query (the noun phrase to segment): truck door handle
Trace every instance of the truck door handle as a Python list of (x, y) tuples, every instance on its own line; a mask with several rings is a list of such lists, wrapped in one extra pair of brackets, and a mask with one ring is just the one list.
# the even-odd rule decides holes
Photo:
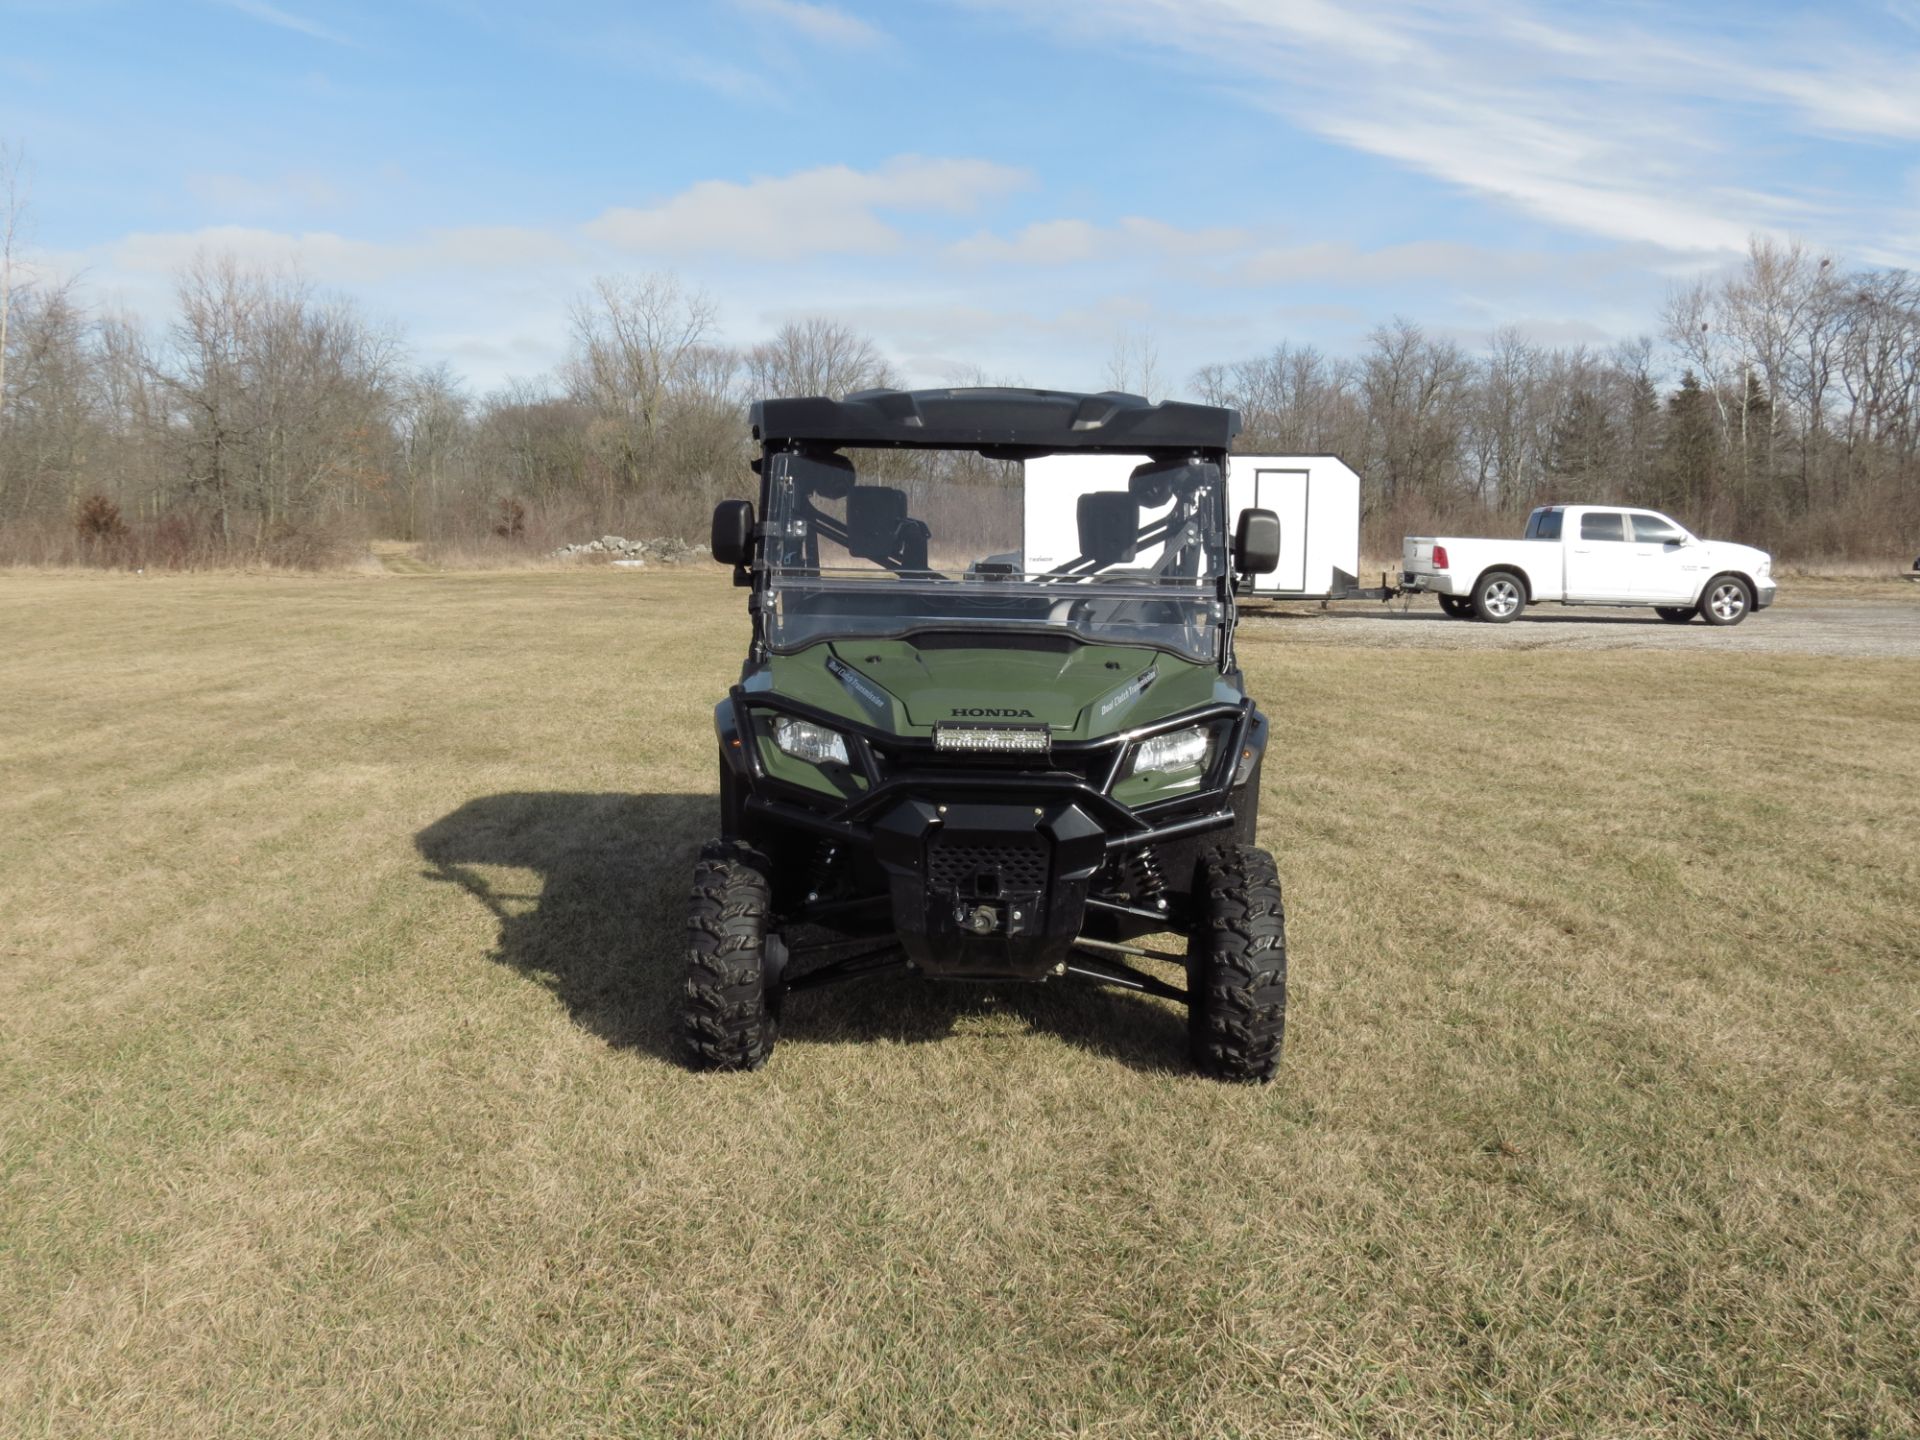
[(1592, 553), (1590, 547), (1572, 547), (1573, 553), (1580, 554), (1585, 554)]

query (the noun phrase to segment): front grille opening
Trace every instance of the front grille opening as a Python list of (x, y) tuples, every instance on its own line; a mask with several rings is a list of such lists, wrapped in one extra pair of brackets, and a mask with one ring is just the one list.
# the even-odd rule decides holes
[(1045, 889), (1048, 875), (1048, 855), (1045, 843), (1039, 839), (1004, 841), (977, 841), (940, 836), (935, 838), (928, 849), (928, 880), (936, 888), (979, 897), (995, 897), (1011, 893), (1033, 892)]
[(1040, 773), (1056, 774), (1099, 786), (1112, 762), (1115, 746), (1053, 748), (1049, 751), (1012, 752), (936, 750), (931, 743), (919, 745), (898, 742), (870, 741), (870, 746), (884, 778), (894, 778), (911, 772), (934, 779), (962, 779), (971, 782), (983, 773), (1004, 773), (1028, 776)]

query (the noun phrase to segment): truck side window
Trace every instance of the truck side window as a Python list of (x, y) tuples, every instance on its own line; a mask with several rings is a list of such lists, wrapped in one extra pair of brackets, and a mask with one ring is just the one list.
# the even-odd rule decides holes
[(1556, 541), (1562, 538), (1563, 511), (1558, 508), (1547, 508), (1535, 512), (1528, 537), (1542, 540)]
[(1581, 522), (1581, 539), (1588, 540), (1624, 542), (1627, 538), (1624, 516), (1618, 512), (1585, 513)]
[(1634, 513), (1631, 517), (1634, 542), (1639, 543), (1667, 544), (1679, 542), (1682, 537), (1680, 531), (1663, 517), (1642, 513)]

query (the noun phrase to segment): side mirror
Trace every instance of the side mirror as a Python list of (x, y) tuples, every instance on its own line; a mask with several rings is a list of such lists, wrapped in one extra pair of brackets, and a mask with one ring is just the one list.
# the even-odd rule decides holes
[(737, 566), (746, 564), (751, 556), (754, 525), (754, 509), (751, 502), (743, 500), (726, 500), (716, 506), (712, 519), (710, 548), (714, 561)]
[(1270, 510), (1250, 508), (1241, 512), (1237, 522), (1233, 545), (1234, 568), (1241, 574), (1266, 574), (1278, 569), (1281, 551), (1281, 523), (1276, 513)]

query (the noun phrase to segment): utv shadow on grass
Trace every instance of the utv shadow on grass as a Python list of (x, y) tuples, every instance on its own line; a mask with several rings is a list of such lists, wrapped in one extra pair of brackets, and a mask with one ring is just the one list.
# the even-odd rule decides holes
[[(564, 1005), (575, 1023), (616, 1049), (635, 1049), (669, 1061), (683, 1060), (676, 1026), (685, 972), (686, 872), (711, 824), (713, 800), (706, 795), (528, 792), (472, 799), (415, 835), (428, 879), (457, 885), (494, 913), (500, 932), (491, 958), (542, 984)], [(909, 978), (881, 977), (825, 995), (796, 994), (782, 1014), (781, 1039), (792, 1043), (927, 1042), (946, 1039), (961, 1016), (990, 1012), (1017, 1015), (1033, 1029), (1148, 1072), (1184, 1069), (1185, 1018), (1164, 1006), (1129, 995), (1086, 988), (934, 986)], [(536, 881), (488, 873), (496, 869), (532, 871)]]

